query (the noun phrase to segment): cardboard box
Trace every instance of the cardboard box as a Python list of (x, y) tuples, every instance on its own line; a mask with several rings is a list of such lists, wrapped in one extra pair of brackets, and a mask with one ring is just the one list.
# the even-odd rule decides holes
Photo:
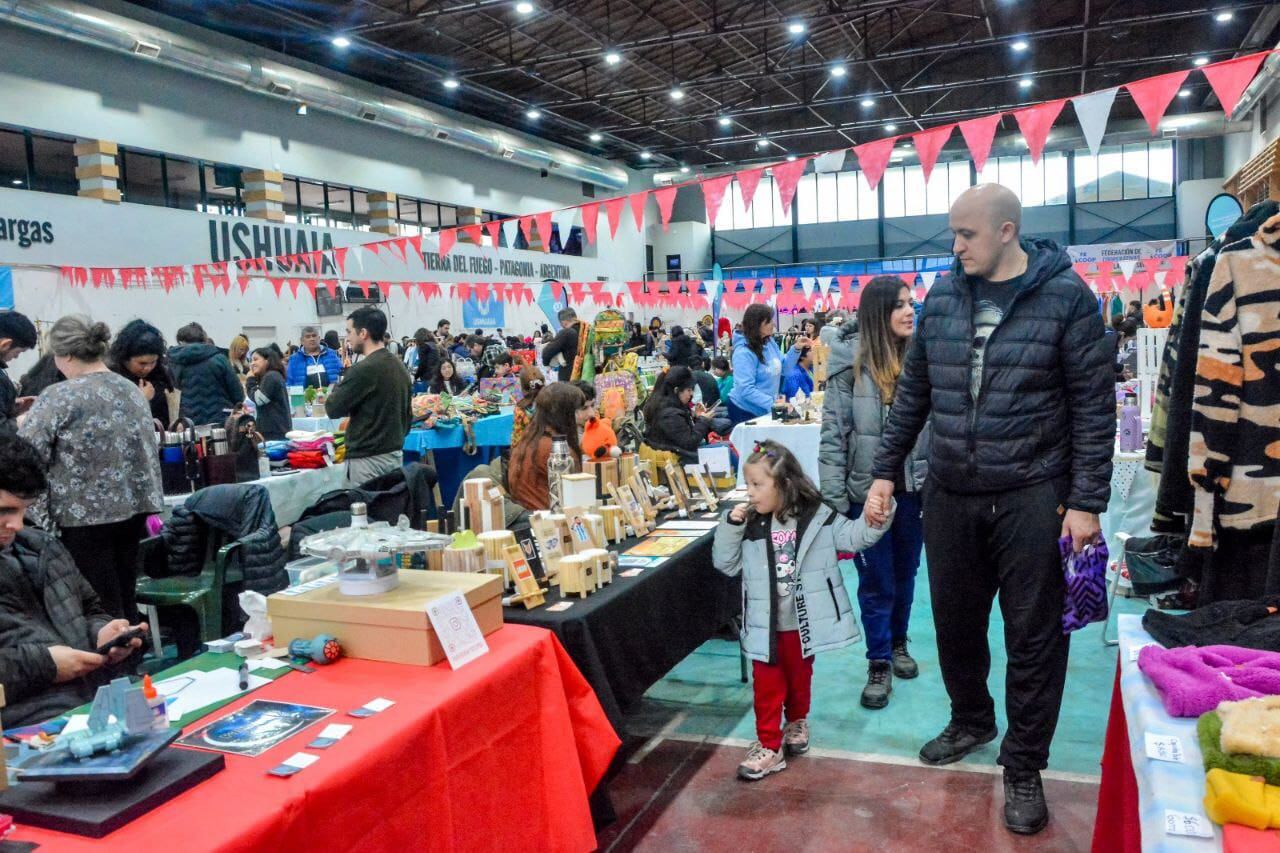
[(488, 635), (503, 625), (501, 598), (502, 578), (496, 575), (404, 570), (399, 573), (400, 587), (385, 594), (366, 596), (344, 596), (335, 582), (296, 596), (273, 595), (268, 597), (268, 611), (272, 622), (275, 646), (287, 646), (292, 639), (311, 638), (320, 633), (328, 633), (337, 637), (345, 655), (354, 658), (421, 665), (432, 665), (445, 659), (445, 654), (431, 626), (426, 610), (427, 602), (456, 591), (463, 593), (475, 616), (483, 634)]

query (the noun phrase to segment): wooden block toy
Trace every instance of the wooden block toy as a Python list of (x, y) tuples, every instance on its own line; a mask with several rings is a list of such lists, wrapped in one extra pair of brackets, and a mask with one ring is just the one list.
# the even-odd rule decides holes
[(614, 458), (587, 462), (584, 466), (584, 472), (592, 474), (596, 479), (596, 493), (598, 499), (608, 498), (608, 486), (615, 485), (619, 482), (619, 467), (618, 460)]
[(593, 508), (597, 505), (596, 479), (592, 474), (585, 473), (581, 474), (567, 474), (562, 477), (563, 506)]
[(505, 549), (510, 546), (517, 544), (514, 533), (508, 530), (496, 530), (478, 534), (477, 538), (485, 551), (486, 571), (492, 574), (499, 574), (504, 576), (504, 584), (510, 584), (510, 579), (506, 572)]
[[(614, 505), (609, 505), (600, 508), (603, 524), (604, 532), (608, 540), (616, 544), (620, 543), (626, 538), (625, 525), (625, 516), (621, 507)], [(616, 485), (611, 483), (610, 489), (611, 494), (616, 491)]]
[(636, 454), (632, 453), (624, 453), (618, 459), (618, 483), (623, 484), (627, 483), (636, 469), (638, 461)]
[(565, 555), (560, 527), (548, 513), (534, 513), (530, 519), (530, 524), (544, 568), (544, 573), (548, 580), (553, 582), (557, 578), (560, 565), (560, 558)]
[(613, 578), (612, 565), (609, 551), (602, 548), (598, 548), (583, 552), (582, 556), (593, 559), (598, 589), (612, 582)]
[(595, 561), (590, 557), (584, 554), (573, 554), (561, 557), (560, 574), (560, 588), (562, 596), (567, 597), (572, 594), (576, 594), (583, 598), (596, 590), (597, 584)]
[(623, 514), (625, 521), (631, 528), (634, 535), (638, 537), (646, 535), (649, 531), (648, 523), (643, 509), (629, 486), (624, 484), (612, 488), (612, 496)]
[(518, 593), (513, 600), (524, 604), (527, 610), (545, 603), (545, 589), (540, 587), (529, 566), (519, 545), (514, 544), (505, 547), (503, 552), (508, 574)]

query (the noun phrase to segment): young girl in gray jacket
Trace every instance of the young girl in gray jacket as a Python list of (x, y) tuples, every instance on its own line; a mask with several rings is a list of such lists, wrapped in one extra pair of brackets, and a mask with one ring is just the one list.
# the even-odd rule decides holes
[[(714, 566), (729, 576), (743, 574), (743, 625), (740, 638), (745, 655), (753, 661), (754, 702), (758, 738), (737, 770), (743, 780), (757, 780), (786, 768), (785, 756), (804, 754), (809, 748), (808, 716), (814, 653), (848, 646), (859, 639), (859, 630), (837, 561), (837, 550), (859, 552), (876, 544), (885, 530), (868, 527), (862, 518), (850, 521), (825, 503), (793, 454), (778, 442), (761, 442), (743, 464), (749, 502), (730, 509), (716, 530), (713, 549)], [(786, 726), (780, 725), (785, 710)]]

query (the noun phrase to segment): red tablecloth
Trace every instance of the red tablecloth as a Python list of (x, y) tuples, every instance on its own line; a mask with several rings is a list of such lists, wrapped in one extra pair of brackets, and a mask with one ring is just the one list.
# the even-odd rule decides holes
[(1141, 840), (1137, 784), (1131, 757), (1126, 718), (1121, 695), (1119, 679), (1119, 662), (1117, 667), (1102, 756), (1098, 806), (1092, 845), (1093, 853), (1141, 853)]
[[(226, 770), (101, 840), (24, 827), (9, 838), (40, 843), (42, 850), (334, 850), (590, 850), (596, 846), (588, 799), (620, 744), (597, 699), (553, 634), (541, 629), (509, 624), (488, 637), (490, 653), (454, 672), (445, 663), (429, 668), (347, 659), (309, 674), (291, 673), (210, 716), (219, 717), (253, 699), (278, 699), (332, 708), (339, 712), (325, 722), (352, 723), (353, 730), (308, 768), (287, 780), (267, 775), (267, 770), (304, 748), (326, 723), (317, 724), (256, 758), (228, 755)], [(363, 721), (345, 714), (377, 696), (396, 701), (393, 707)]]

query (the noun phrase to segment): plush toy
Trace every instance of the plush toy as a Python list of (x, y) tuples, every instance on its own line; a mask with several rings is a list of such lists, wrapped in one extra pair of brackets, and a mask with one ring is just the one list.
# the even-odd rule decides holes
[(619, 457), (621, 452), (616, 435), (609, 420), (593, 416), (588, 422), (584, 429), (581, 445), (583, 451), (590, 459), (601, 460), (607, 457)]

